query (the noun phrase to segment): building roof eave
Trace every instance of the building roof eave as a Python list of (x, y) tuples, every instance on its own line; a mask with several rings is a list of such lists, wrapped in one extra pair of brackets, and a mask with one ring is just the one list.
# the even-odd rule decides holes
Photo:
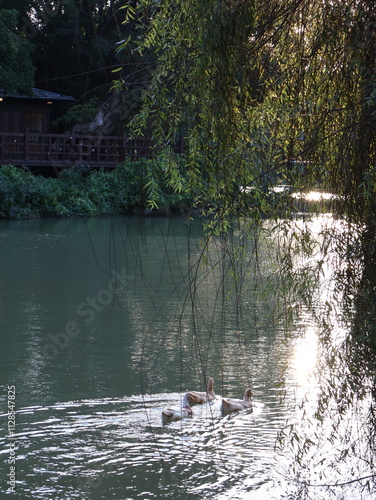
[(52, 101), (57, 101), (55, 100), (64, 101), (68, 101), (72, 102), (76, 100), (73, 97), (48, 91), (42, 89), (36, 88), (31, 88), (32, 92), (31, 95), (21, 94), (16, 94), (8, 93), (2, 89), (0, 89), (0, 97), (27, 99), (32, 99)]

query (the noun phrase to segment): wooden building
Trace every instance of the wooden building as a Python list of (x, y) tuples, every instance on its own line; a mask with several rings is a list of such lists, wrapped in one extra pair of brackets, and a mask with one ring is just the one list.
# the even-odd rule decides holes
[(71, 105), (76, 101), (71, 97), (34, 88), (31, 96), (21, 95), (9, 95), (0, 92), (0, 165), (7, 165), (24, 166), (36, 169), (51, 168), (56, 174), (63, 168), (78, 165), (83, 165), (93, 167), (113, 168), (126, 158), (152, 157), (152, 150), (149, 140), (143, 137), (137, 138), (129, 138), (124, 134), (120, 136), (88, 135), (76, 134), (70, 131), (63, 134), (51, 133), (51, 120), (57, 118), (55, 109), (63, 104)]
[(25, 133), (27, 129), (32, 133), (50, 133), (50, 124), (57, 106), (63, 102), (70, 106), (76, 101), (71, 97), (35, 88), (33, 88), (31, 96), (25, 95), (10, 95), (0, 91), (0, 133)]

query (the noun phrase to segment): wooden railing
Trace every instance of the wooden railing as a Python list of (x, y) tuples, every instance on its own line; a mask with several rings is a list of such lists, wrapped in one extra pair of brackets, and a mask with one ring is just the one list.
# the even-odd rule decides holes
[[(130, 138), (125, 135), (121, 136), (96, 136), (65, 134), (43, 134), (26, 131), (25, 133), (0, 133), (0, 164), (6, 164), (30, 166), (36, 166), (67, 167), (77, 165), (87, 165), (91, 167), (97, 167), (112, 168), (126, 159), (150, 158), (155, 154), (150, 140), (144, 137)], [(177, 151), (182, 152), (182, 141), (177, 146)]]

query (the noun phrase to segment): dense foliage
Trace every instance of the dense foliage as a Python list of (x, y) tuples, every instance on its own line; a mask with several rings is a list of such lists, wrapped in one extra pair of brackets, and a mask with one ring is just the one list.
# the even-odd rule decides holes
[(29, 94), (33, 85), (35, 68), (32, 64), (31, 53), (32, 45), (24, 38), (19, 36), (15, 29), (17, 22), (17, 11), (4, 9), (0, 11), (0, 89), (10, 94), (14, 93)]
[(8, 91), (29, 94), (33, 87), (72, 96), (77, 100), (78, 109), (69, 116), (67, 126), (71, 126), (71, 119), (76, 117), (75, 123), (82, 121), (87, 110), (86, 103), (91, 107), (96, 103), (96, 109), (101, 102), (107, 98), (114, 84), (114, 76), (127, 86), (123, 88), (124, 118), (123, 126), (138, 108), (142, 89), (149, 78), (150, 57), (141, 62), (138, 53), (127, 51), (117, 51), (117, 45), (133, 31), (134, 21), (129, 18), (125, 21), (125, 14), (122, 8), (124, 2), (117, 0), (106, 2), (95, 0), (65, 0), (61, 2), (46, 0), (0, 0), (0, 88)]
[[(86, 167), (76, 167), (63, 171), (59, 178), (48, 178), (34, 175), (31, 171), (19, 167), (9, 166), (0, 167), (0, 218), (61, 217), (68, 217), (95, 216), (143, 213), (147, 212), (149, 199), (158, 204), (160, 213), (169, 213), (185, 209), (189, 200), (185, 197), (173, 193), (166, 183), (162, 160), (142, 160), (136, 161), (127, 161), (119, 165), (113, 171), (91, 170)], [(147, 181), (152, 173), (159, 178), (158, 190)]]
[[(140, 35), (123, 43), (123, 49), (156, 54), (158, 63), (153, 73), (153, 80), (144, 94), (142, 110), (133, 122), (134, 130), (139, 133), (152, 124), (155, 136), (164, 144), (182, 130), (187, 136), (189, 157), (186, 189), (198, 198), (215, 200), (224, 213), (234, 207), (239, 194), (238, 186), (244, 185), (263, 190), (277, 182), (287, 183), (299, 189), (307, 189), (319, 185), (343, 196), (346, 202), (343, 210), (362, 218), (369, 209), (374, 188), (372, 174), (376, 160), (376, 113), (375, 60), (376, 34), (373, 2), (354, 0), (326, 2), (297, 0), (264, 2), (255, 0), (210, 2), (186, 0), (158, 3), (152, 0), (139, 1), (138, 14)], [(179, 190), (182, 181), (172, 172), (172, 177)]]
[[(294, 477), (301, 488), (295, 498), (317, 498), (309, 480), (309, 465), (317, 458), (329, 471), (358, 456), (366, 473), (355, 472), (349, 483), (360, 481), (365, 490), (374, 488), (376, 364), (374, 251), (376, 236), (376, 22), (374, 1), (354, 0), (295, 0), (165, 1), (143, 0), (134, 11), (140, 34), (122, 45), (123, 49), (155, 54), (157, 61), (151, 82), (144, 94), (141, 111), (132, 123), (135, 132), (139, 133), (151, 126), (155, 137), (164, 146), (183, 130), (187, 140), (186, 172), (175, 168), (173, 157), (168, 168), (171, 181), (176, 190), (187, 192), (203, 206), (212, 208), (217, 223), (209, 229), (223, 229), (233, 220), (245, 238), (255, 234), (260, 212), (267, 212), (276, 223), (270, 233), (280, 241), (280, 252), (275, 263), (287, 319), (295, 317), (294, 306), (302, 300), (316, 317), (322, 353), (320, 383), (316, 412), (303, 411), (303, 424), (292, 424), (285, 443), (295, 452)], [(338, 220), (317, 234), (302, 221), (296, 224), (293, 213), (281, 220), (268, 195), (274, 184), (288, 184), (293, 191), (308, 191), (316, 187), (334, 192), (338, 201), (334, 213)], [(351, 415), (351, 420), (364, 422), (364, 432), (355, 437), (343, 428), (344, 414)], [(326, 280), (330, 281), (330, 293), (319, 309), (312, 307)], [(242, 209), (243, 191), (240, 186), (246, 186), (255, 194), (253, 203)], [(331, 463), (325, 455), (325, 447), (338, 442), (338, 454)], [(236, 262), (243, 248), (233, 248), (230, 259)], [(333, 311), (331, 298), (338, 300), (342, 308)], [(322, 478), (322, 486), (336, 486)], [(322, 434), (323, 421), (330, 423)]]

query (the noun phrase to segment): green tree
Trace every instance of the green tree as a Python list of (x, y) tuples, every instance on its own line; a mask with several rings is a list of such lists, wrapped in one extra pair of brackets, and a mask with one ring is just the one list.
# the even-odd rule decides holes
[(112, 78), (112, 71), (116, 65), (116, 58), (115, 54), (116, 42), (121, 39), (119, 31), (121, 26), (115, 6), (116, 2), (101, 2), (93, 0), (66, 0), (60, 4), (52, 6), (44, 4), (42, 9), (40, 2), (35, 2), (37, 14), (31, 17), (29, 12), (29, 19), (33, 26), (34, 32), (31, 36), (31, 41), (37, 48), (34, 57), (34, 62), (37, 68), (36, 80), (43, 88), (61, 91), (84, 101), (95, 96), (103, 97), (111, 84)]
[[(0, 10), (4, 11), (12, 9), (18, 15), (7, 26), (19, 39), (30, 52), (35, 74), (35, 86), (75, 97), (80, 107), (67, 118), (70, 124), (74, 115), (79, 115), (96, 101), (100, 105), (107, 98), (114, 84), (115, 77), (124, 84), (122, 100), (124, 107), (124, 122), (134, 115), (139, 106), (142, 89), (149, 78), (150, 57), (145, 61), (140, 62), (140, 54), (136, 51), (117, 51), (119, 41), (126, 40), (138, 26), (137, 20), (129, 16), (124, 21), (124, 12), (122, 0), (111, 0), (107, 2), (96, 0), (65, 0), (58, 2), (47, 0), (0, 0)], [(4, 40), (3, 47), (3, 63), (14, 64), (16, 71), (23, 68), (18, 59), (26, 60), (19, 51), (16, 58), (12, 56), (12, 50), (8, 50), (11, 38), (2, 27)], [(21, 78), (12, 76), (19, 86), (28, 74), (24, 67)], [(3, 70), (3, 78), (9, 78)], [(137, 1), (130, 3), (135, 6)]]
[(16, 10), (7, 10), (0, 10), (0, 88), (7, 93), (19, 93), (30, 94), (33, 86), (35, 69), (32, 63), (31, 56), (31, 46), (21, 32), (17, 28), (18, 18), (18, 14)]
[[(140, 63), (140, 56), (134, 52), (117, 51), (117, 44), (129, 36), (136, 24), (135, 19), (129, 18), (124, 23), (124, 12), (121, 0), (113, 0), (106, 2), (95, 0), (65, 0), (58, 2), (47, 0), (0, 0), (1, 9), (11, 8), (18, 12), (18, 17), (14, 27), (29, 47), (32, 47), (32, 62), (35, 67), (35, 85), (44, 89), (71, 95), (78, 100), (78, 105), (86, 108), (94, 102), (102, 103), (112, 87), (115, 74), (126, 86), (123, 99), (125, 120), (136, 109), (140, 100), (141, 90), (147, 78), (149, 64)], [(78, 108), (76, 115), (82, 112), (82, 108)]]
[[(138, 133), (152, 123), (155, 135), (163, 145), (169, 142), (182, 130), (186, 133), (189, 157), (188, 188), (199, 198), (214, 200), (223, 207), (233, 207), (240, 185), (251, 185), (257, 189), (277, 180), (307, 189), (320, 183), (353, 200), (350, 209), (364, 212), (366, 200), (361, 187), (366, 173), (375, 163), (375, 30), (371, 3), (362, 1), (332, 2), (291, 0), (287, 2), (240, 0), (210, 2), (186, 0), (162, 3), (146, 0), (138, 6), (145, 16), (143, 36), (133, 40), (132, 49), (155, 54), (158, 60), (151, 84), (144, 95), (143, 108), (133, 125)], [(129, 40), (122, 47), (129, 50)]]

